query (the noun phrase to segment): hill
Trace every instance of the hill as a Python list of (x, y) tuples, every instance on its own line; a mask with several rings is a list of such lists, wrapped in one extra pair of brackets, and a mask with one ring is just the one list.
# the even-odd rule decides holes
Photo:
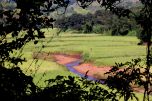
[[(67, 7), (66, 15), (70, 15), (76, 12), (77, 13), (82, 14), (93, 13), (98, 10), (101, 10), (100, 3), (99, 5), (96, 1), (94, 2), (88, 7), (84, 9), (83, 9), (80, 7), (79, 6), (76, 1), (77, 0), (70, 0), (70, 4), (68, 8)], [(126, 8), (130, 8), (140, 5), (140, 4), (139, 0), (122, 0), (122, 1), (119, 6), (122, 6)]]

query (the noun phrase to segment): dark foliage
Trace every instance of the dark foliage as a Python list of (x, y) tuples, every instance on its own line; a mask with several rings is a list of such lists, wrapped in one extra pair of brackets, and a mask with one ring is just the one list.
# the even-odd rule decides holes
[(0, 95), (1, 101), (28, 101), (30, 99), (31, 95), (34, 95), (35, 94), (37, 89), (35, 85), (32, 80), (32, 77), (28, 76), (27, 76), (21, 71), (19, 67), (15, 67), (10, 69), (8, 69), (4, 67), (0, 67)]
[[(120, 64), (117, 63), (109, 72), (107, 72), (109, 75), (106, 81), (107, 86), (114, 90), (115, 89), (117, 89), (116, 93), (118, 93), (121, 95), (119, 96), (124, 96), (124, 101), (128, 101), (130, 97), (131, 98), (134, 98), (135, 97), (137, 101), (138, 99), (133, 92), (133, 87), (135, 86), (139, 87), (144, 85), (144, 83), (147, 83), (143, 80), (144, 76), (144, 74), (145, 73), (141, 72), (141, 68), (144, 68), (141, 65), (141, 59), (133, 59), (132, 62), (127, 62), (123, 64), (122, 63)], [(122, 67), (124, 67), (126, 68), (122, 71), (118, 69)]]
[(127, 35), (129, 31), (134, 29), (135, 31), (135, 27), (138, 25), (133, 26), (134, 21), (130, 21), (132, 20), (124, 17), (122, 18), (113, 18), (111, 25), (112, 23), (112, 35)]
[(56, 20), (55, 22), (55, 26), (59, 28), (66, 29), (68, 29), (69, 27), (69, 29), (82, 30), (82, 27), (85, 23), (86, 16), (84, 16), (80, 14), (73, 14), (72, 16), (63, 18), (61, 19)]
[[(64, 17), (56, 20), (55, 23), (55, 27), (63, 29), (71, 29), (81, 31), (87, 33), (93, 32), (98, 33), (102, 33), (103, 31), (107, 31), (111, 30), (112, 31), (112, 35), (127, 35), (130, 30), (138, 30), (139, 28), (134, 19), (132, 18), (123, 17), (121, 18), (118, 17), (114, 14), (109, 11), (99, 10), (93, 14), (89, 13), (85, 15), (79, 14), (74, 14), (68, 17)], [(101, 26), (96, 28), (95, 28), (96, 26)]]
[(57, 76), (56, 79), (51, 79), (47, 81), (49, 85), (40, 92), (36, 94), (39, 94), (36, 96), (37, 100), (38, 101), (46, 100), (49, 101), (55, 100), (62, 101), (83, 101), (81, 100), (90, 101), (94, 100), (103, 101), (108, 101), (110, 100), (115, 101), (119, 101), (116, 98), (116, 94), (114, 93), (110, 93), (105, 89), (99, 86), (100, 84), (96, 82), (86, 80), (86, 78), (80, 78), (68, 76), (69, 77)]
[[(45, 27), (48, 27), (53, 26), (52, 23), (55, 20), (51, 19), (50, 19), (46, 17), (42, 15), (44, 15), (40, 7), (41, 2), (23, 1), (18, 0), (17, 2), (16, 0), (17, 5), (16, 9), (12, 10), (1, 10), (0, 13), (0, 17), (1, 21), (0, 26), (1, 27), (0, 31), (1, 35), (0, 33), (1, 40), (0, 47), (1, 54), (0, 52), (0, 65), (4, 66), (5, 64), (3, 63), (8, 62), (15, 64), (16, 66), (18, 63), (23, 61), (25, 59), (18, 58), (20, 57), (10, 56), (10, 55), (14, 50), (18, 50), (22, 48), (25, 44), (31, 41), (36, 41), (37, 39), (44, 38), (44, 34), (40, 29), (40, 27), (45, 25)], [(12, 40), (8, 42), (7, 36), (10, 35), (13, 37)], [(24, 31), (25, 33), (22, 32)]]
[[(147, 35), (147, 50), (146, 63), (146, 67), (144, 72), (140, 72), (140, 69), (135, 67), (139, 65), (140, 59), (134, 60), (133, 59), (133, 63), (118, 64), (111, 70), (112, 76), (111, 75), (105, 83), (110, 87), (112, 91), (110, 92), (102, 88), (96, 83), (83, 79), (75, 80), (75, 78), (70, 76), (66, 78), (59, 76), (55, 79), (51, 80), (48, 80), (48, 84), (46, 88), (37, 88), (34, 84), (31, 76), (27, 76), (18, 68), (18, 63), (22, 63), (25, 59), (21, 58), (20, 54), (16, 56), (11, 54), (16, 50), (22, 49), (27, 42), (34, 41), (35, 45), (40, 38), (45, 38), (44, 33), (39, 28), (46, 27), (53, 27), (54, 20), (52, 18), (48, 18), (47, 13), (55, 10), (60, 7), (67, 7), (70, 1), (66, 0), (52, 0), (54, 1), (48, 0), (16, 0), (17, 7), (12, 10), (8, 9), (4, 10), (0, 10), (0, 54), (0, 92), (1, 100), (8, 101), (26, 101), (55, 100), (70, 100), (68, 101), (75, 100), (97, 100), (104, 101), (108, 100), (117, 101), (116, 96), (124, 96), (124, 100), (126, 101), (130, 98), (135, 97), (132, 89), (130, 84), (134, 83), (144, 87), (145, 91), (144, 92), (144, 96), (143, 101), (147, 100), (149, 101), (149, 96), (151, 92), (151, 89), (149, 89), (152, 85), (151, 79), (152, 77), (150, 70), (151, 61), (150, 52), (151, 41), (152, 27), (152, 21), (151, 17), (152, 13), (152, 7), (151, 9), (152, 2), (151, 0), (147, 1), (148, 0), (140, 0), (143, 5), (143, 7), (138, 16), (135, 16), (137, 22), (141, 25), (142, 29), (141, 33)], [(117, 5), (121, 0), (97, 0), (99, 4), (114, 13), (120, 17), (128, 17), (133, 14), (129, 9), (125, 9)], [(80, 7), (84, 8), (91, 4), (94, 0), (77, 0)], [(118, 71), (117, 67), (121, 67), (122, 66), (129, 66), (123, 71)], [(12, 40), (8, 40), (8, 36), (12, 35)], [(145, 80), (141, 79), (145, 76)], [(9, 67), (10, 69), (7, 68), (7, 64)], [(24, 31), (24, 33), (20, 32)], [(116, 82), (113, 81), (116, 80)]]

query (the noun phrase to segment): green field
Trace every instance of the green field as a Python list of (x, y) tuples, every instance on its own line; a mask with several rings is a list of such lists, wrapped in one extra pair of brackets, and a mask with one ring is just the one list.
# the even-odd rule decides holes
[[(140, 41), (134, 36), (103, 36), (99, 34), (80, 34), (74, 33), (76, 34), (70, 34), (73, 32), (60, 33), (60, 35), (53, 38), (52, 41), (48, 42), (51, 38), (51, 31), (46, 34), (46, 36), (47, 36), (45, 40), (42, 40), (45, 47), (43, 50), (43, 51), (50, 52), (74, 52), (82, 52), (86, 57), (86, 59), (91, 60), (96, 64), (105, 66), (106, 65), (110, 66), (115, 64), (115, 62), (124, 62), (129, 61), (134, 58), (138, 58), (141, 57), (141, 58), (145, 57), (146, 50), (145, 46), (139, 46), (136, 44)], [(39, 44), (36, 46), (35, 47), (37, 48), (41, 45)], [(37, 51), (33, 49), (32, 49), (31, 51)], [(56, 32), (54, 31), (53, 31), (54, 33)], [(31, 46), (34, 47), (34, 46), (35, 45)]]
[[(75, 75), (71, 73), (64, 67), (59, 65), (52, 61), (38, 60), (38, 62), (34, 61), (32, 55), (34, 52), (38, 52), (39, 50), (46, 52), (61, 52), (65, 53), (76, 52), (81, 52), (84, 56), (85, 61), (89, 61), (93, 62), (97, 65), (104, 66), (111, 66), (115, 64), (115, 62), (122, 62), (131, 61), (131, 59), (140, 57), (143, 58), (145, 57), (146, 50), (145, 46), (138, 46), (137, 44), (139, 40), (136, 37), (132, 36), (103, 36), (99, 34), (89, 34), (73, 33), (72, 31), (64, 32), (63, 32), (58, 35), (56, 35), (57, 29), (51, 30), (47, 30), (45, 29), (46, 34), (46, 38), (42, 40), (36, 45), (32, 42), (31, 42), (24, 47), (23, 51), (23, 55), (27, 60), (28, 62), (23, 63), (21, 67), (22, 67), (23, 71), (28, 73), (29, 74), (37, 75), (36, 80), (35, 79), (36, 83), (40, 78), (40, 74), (43, 75), (46, 71), (46, 75), (45, 78), (54, 78), (57, 74), (64, 75)], [(44, 46), (45, 47), (41, 50), (42, 46)], [(35, 74), (34, 70), (35, 71), (37, 72)]]
[[(28, 74), (33, 76), (34, 78), (34, 82), (39, 86), (43, 87), (45, 86), (45, 82), (44, 81), (51, 78), (55, 78), (57, 75), (61, 75), (65, 76), (70, 75), (74, 76), (76, 75), (70, 72), (64, 67), (55, 63), (55, 62), (51, 61), (41, 60), (37, 60), (33, 61), (32, 53), (40, 51), (49, 52), (64, 52), (62, 53), (78, 52), (83, 54), (86, 61), (90, 61), (97, 65), (106, 66), (111, 66), (115, 64), (115, 62), (122, 62), (131, 61), (131, 59), (136, 58), (145, 58), (146, 48), (145, 46), (138, 46), (137, 44), (139, 40), (134, 36), (104, 36), (100, 34), (96, 34), (92, 33), (93, 34), (87, 34), (75, 33), (71, 31), (65, 32), (63, 32), (58, 35), (56, 35), (57, 31), (57, 29), (51, 30), (45, 30), (46, 39), (40, 40), (38, 44), (36, 46), (33, 41), (29, 43), (24, 47), (23, 51), (23, 55), (27, 60), (27, 62), (23, 63), (21, 66), (23, 71)], [(143, 94), (137, 94), (141, 100)], [(44, 46), (44, 48), (41, 47)]]

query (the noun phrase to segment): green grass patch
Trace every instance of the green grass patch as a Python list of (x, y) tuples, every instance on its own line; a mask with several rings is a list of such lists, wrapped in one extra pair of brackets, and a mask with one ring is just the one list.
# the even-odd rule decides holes
[(80, 14), (84, 14), (84, 15), (90, 12), (88, 11), (90, 10), (84, 9), (80, 8), (82, 7), (78, 7), (74, 9), (74, 11)]
[[(67, 34), (61, 33), (60, 36), (56, 37), (49, 43), (45, 44), (45, 42), (44, 42), (46, 49), (45, 47), (44, 51), (51, 52), (63, 52), (76, 51), (81, 52), (88, 55), (86, 56), (89, 57), (89, 61), (90, 59), (96, 63), (94, 64), (103, 65), (110, 65), (108, 66), (114, 65), (115, 62), (124, 62), (129, 61), (133, 58), (138, 58), (142, 57), (143, 58), (146, 54), (146, 50), (145, 46), (137, 46), (138, 40), (136, 37), (132, 36), (124, 36), (126, 37), (120, 36), (104, 36), (93, 34), (85, 35), (87, 34)], [(47, 38), (46, 39), (47, 41)]]
[[(45, 47), (41, 50), (43, 51), (50, 52), (68, 52), (72, 51), (81, 52), (85, 55), (87, 54), (87, 58), (85, 58), (86, 61), (89, 56), (89, 60), (91, 60), (95, 62), (96, 64), (101, 65), (114, 65), (115, 62), (124, 62), (129, 61), (133, 58), (144, 57), (146, 52), (146, 50), (145, 46), (137, 46), (138, 40), (135, 36), (103, 36), (99, 34), (72, 34), (72, 32), (71, 31), (67, 32), (61, 32), (58, 36), (54, 34), (59, 30), (55, 29), (41, 29), (45, 31), (46, 31), (46, 38), (42, 40), (36, 45), (32, 42), (26, 45), (23, 51), (25, 58), (30, 59), (32, 59), (32, 56), (33, 52), (36, 52), (40, 50), (43, 45)], [(53, 40), (52, 38), (53, 36)]]
[[(23, 56), (28, 60), (19, 67), (22, 67), (23, 72), (27, 73), (28, 75), (32, 75), (34, 78), (34, 83), (41, 87), (45, 87), (46, 85), (45, 81), (49, 79), (54, 78), (58, 75), (69, 76), (67, 75), (75, 76), (77, 76), (76, 75), (70, 72), (64, 67), (55, 63), (56, 62), (50, 61), (40, 60), (32, 62), (33, 60), (32, 54), (39, 51), (40, 50), (46, 52), (58, 52), (69, 53), (71, 52), (82, 53), (83, 55), (84, 60), (93, 62), (97, 65), (107, 66), (111, 66), (115, 64), (115, 62), (122, 62), (131, 61), (131, 59), (136, 58), (140, 58), (138, 57), (144, 58), (146, 54), (146, 47), (144, 46), (138, 46), (137, 44), (139, 40), (134, 36), (104, 36), (100, 34), (96, 34), (92, 33), (93, 34), (87, 34), (73, 33), (72, 31), (66, 32), (62, 32), (58, 35), (55, 34), (60, 30), (56, 29), (43, 29), (46, 33), (46, 38), (39, 41), (40, 42), (36, 45), (32, 42), (31, 42), (25, 46), (23, 52)], [(139, 101), (142, 101), (143, 94), (139, 93), (137, 93), (137, 95), (139, 99)], [(123, 97), (122, 99), (119, 101), (123, 101)], [(44, 46), (44, 48), (41, 47)]]
[(75, 76), (75, 74), (72, 74), (74, 73), (68, 71), (65, 67), (60, 65), (56, 63), (51, 61), (39, 60), (36, 62), (36, 60), (33, 61), (33, 59), (30, 59), (26, 62), (25, 62), (20, 66), (23, 72), (27, 74), (27, 75), (31, 75), (34, 79), (33, 79), (35, 84), (41, 87), (45, 87), (46, 85), (45, 81), (49, 79), (52, 79), (56, 77), (57, 75), (68, 76), (68, 75)]

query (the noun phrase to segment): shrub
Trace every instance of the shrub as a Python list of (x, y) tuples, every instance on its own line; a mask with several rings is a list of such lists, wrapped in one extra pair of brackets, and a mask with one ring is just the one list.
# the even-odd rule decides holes
[(93, 32), (98, 34), (99, 33), (103, 33), (104, 29), (102, 27), (104, 26), (100, 25), (97, 25), (93, 26)]
[(83, 27), (82, 29), (84, 33), (91, 33), (93, 30), (93, 24), (89, 23), (86, 23)]

